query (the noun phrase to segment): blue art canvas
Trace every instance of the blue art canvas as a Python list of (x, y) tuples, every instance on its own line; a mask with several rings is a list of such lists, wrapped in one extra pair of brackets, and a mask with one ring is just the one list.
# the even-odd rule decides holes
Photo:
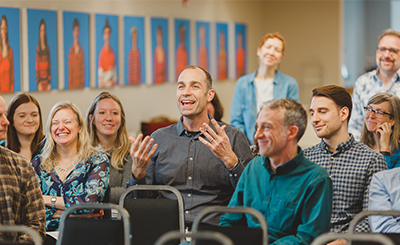
[(168, 24), (168, 19), (164, 18), (151, 18), (151, 26), (152, 48), (152, 53), (153, 75), (153, 84), (165, 83), (168, 79)]
[(58, 61), (57, 38), (57, 11), (29, 9), (27, 11), (28, 40), (29, 86), (29, 91), (47, 91), (58, 88)]
[(95, 29), (96, 51), (96, 67), (97, 71), (96, 78), (96, 87), (103, 88), (112, 87), (117, 85), (118, 77), (118, 61), (119, 57), (118, 44), (118, 16), (114, 15), (96, 14), (95, 19), (95, 23), (96, 31)]
[(197, 60), (196, 64), (201, 67), (208, 71), (209, 71), (210, 57), (210, 23), (208, 22), (196, 22), (196, 44), (197, 56)]
[(126, 85), (141, 84), (145, 83), (146, 76), (145, 71), (145, 40), (144, 17), (126, 16), (124, 18), (124, 58), (125, 62), (124, 67), (124, 75), (125, 79), (124, 84)]
[(4, 54), (0, 55), (0, 93), (12, 93), (21, 91), (21, 65), (20, 22), (20, 10), (16, 8), (6, 8), (0, 7), (1, 24), (0, 29), (0, 38), (1, 36), (0, 45), (1, 51), (5, 50)]
[(90, 68), (89, 51), (90, 53), (89, 44), (89, 14), (76, 12), (63, 12), (64, 54), (64, 89), (80, 89), (90, 86)]

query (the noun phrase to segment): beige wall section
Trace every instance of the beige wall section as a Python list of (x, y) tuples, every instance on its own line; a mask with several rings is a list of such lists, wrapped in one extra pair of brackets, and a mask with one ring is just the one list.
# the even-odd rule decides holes
[[(251, 72), (257, 67), (256, 50), (263, 33), (274, 31), (279, 31), (287, 40), (288, 49), (281, 65), (281, 71), (295, 77), (298, 82), (304, 83), (304, 78), (302, 66), (310, 64), (317, 64), (323, 71), (321, 80), (324, 84), (333, 83), (339, 83), (339, 35), (340, 29), (339, 22), (339, 1), (223, 1), (189, 0), (190, 4), (188, 7), (182, 7), (182, 0), (166, 0), (162, 1), (146, 0), (85, 0), (73, 1), (49, 0), (45, 1), (23, 0), (2, 1), (0, 5), (5, 7), (32, 8), (69, 11), (79, 11), (91, 13), (104, 13), (122, 15), (137, 15), (149, 17), (186, 18), (195, 21), (217, 21), (246, 23), (248, 28), (248, 71)], [(179, 119), (179, 112), (176, 107), (175, 90), (175, 83), (171, 83), (153, 86), (146, 85), (111, 88), (107, 90), (120, 97), (127, 115), (127, 126), (129, 132), (136, 132), (140, 130), (140, 122), (161, 115), (166, 115), (174, 119)], [(94, 97), (103, 90), (92, 88), (83, 90), (67, 91), (58, 90), (49, 92), (35, 92), (31, 93), (40, 101), (45, 121), (51, 107), (59, 100), (68, 99), (76, 103), (84, 112)], [(225, 110), (224, 121), (229, 122), (230, 105), (235, 84), (235, 79), (223, 82), (215, 82), (214, 86), (222, 101)], [(315, 75), (315, 69), (307, 66), (308, 78)], [(14, 96), (3, 94), (7, 102)], [(123, 58), (120, 54), (119, 66), (123, 65)], [(91, 65), (95, 64), (93, 59)], [(305, 87), (300, 84), (300, 88)]]
[(287, 42), (287, 49), (280, 68), (281, 71), (294, 77), (300, 85), (300, 99), (303, 104), (309, 104), (312, 89), (318, 85), (333, 84), (342, 84), (340, 73), (340, 54), (341, 50), (340, 43), (340, 34), (341, 30), (340, 23), (340, 1), (267, 1), (265, 4), (265, 32), (270, 32), (279, 31)]

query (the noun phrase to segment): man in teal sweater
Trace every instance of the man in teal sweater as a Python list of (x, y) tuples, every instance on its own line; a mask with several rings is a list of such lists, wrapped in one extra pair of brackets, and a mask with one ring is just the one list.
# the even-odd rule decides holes
[[(329, 231), (330, 220), (332, 209), (332, 198), (333, 194), (332, 183), (326, 170), (305, 158), (302, 149), (296, 145), (305, 131), (307, 123), (307, 115), (300, 103), (284, 98), (265, 102), (257, 117), (255, 139), (259, 149), (260, 156), (252, 160), (243, 172), (228, 206), (242, 206), (255, 208), (265, 216), (268, 226), (269, 244), (309, 244), (319, 235)], [(249, 227), (259, 227), (255, 220), (239, 214), (225, 214), (221, 219), (220, 226), (231, 226), (246, 222)]]

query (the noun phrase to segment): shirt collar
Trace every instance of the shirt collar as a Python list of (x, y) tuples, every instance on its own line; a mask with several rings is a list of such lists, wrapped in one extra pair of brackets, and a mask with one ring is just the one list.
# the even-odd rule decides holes
[[(274, 84), (277, 84), (277, 80), (279, 80), (280, 74), (279, 70), (277, 69), (275, 72), (274, 78), (273, 81)], [(258, 71), (258, 67), (251, 75), (251, 79), (248, 81), (253, 84), (254, 84), (254, 82), (256, 75)]]
[[(400, 82), (400, 69), (399, 69), (392, 78), (391, 80), (391, 84), (398, 82)], [(378, 76), (379, 68), (376, 69), (372, 71), (371, 70), (371, 75), (373, 76), (375, 80), (380, 82), (382, 83), (381, 79)]]
[[(336, 150), (336, 154), (342, 152), (349, 150), (356, 142), (352, 134), (349, 133), (350, 137), (350, 139), (339, 144), (335, 150)], [(328, 145), (325, 143), (323, 139), (321, 139), (320, 147), (322, 151), (326, 151), (326, 153), (332, 153), (329, 149)]]
[[(186, 128), (184, 127), (183, 122), (183, 116), (181, 116), (181, 117), (177, 124), (177, 134), (178, 136), (182, 136), (184, 135), (189, 136), (189, 134)], [(214, 119), (209, 113), (208, 116), (210, 120), (208, 125), (216, 132), (216, 130), (214, 126), (211, 122), (211, 119)], [(201, 133), (198, 134), (194, 137), (197, 138), (201, 135), (204, 135)]]
[[(298, 150), (298, 154), (296, 156), (285, 163), (276, 168), (276, 172), (275, 170), (276, 175), (284, 175), (289, 173), (295, 169), (300, 163), (302, 158), (304, 158), (304, 154), (302, 149), (299, 147), (296, 149)], [(273, 174), (274, 172), (272, 169), (270, 162), (268, 157), (265, 157), (264, 167), (265, 167), (270, 174)]]

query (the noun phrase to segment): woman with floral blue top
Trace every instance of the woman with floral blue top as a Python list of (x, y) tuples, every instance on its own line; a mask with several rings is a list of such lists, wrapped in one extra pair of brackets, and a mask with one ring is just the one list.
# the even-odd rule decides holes
[[(32, 164), (39, 179), (46, 209), (46, 231), (54, 231), (58, 230), (60, 217), (64, 210), (74, 204), (83, 203), (98, 203), (102, 202), (109, 183), (109, 162), (106, 154), (93, 148), (89, 142), (89, 138), (85, 126), (83, 118), (78, 108), (71, 101), (61, 101), (52, 107), (46, 126), (46, 142), (44, 146), (42, 154), (37, 156), (32, 160)], [(78, 215), (91, 217), (101, 215), (90, 213), (86, 211), (79, 211)]]

